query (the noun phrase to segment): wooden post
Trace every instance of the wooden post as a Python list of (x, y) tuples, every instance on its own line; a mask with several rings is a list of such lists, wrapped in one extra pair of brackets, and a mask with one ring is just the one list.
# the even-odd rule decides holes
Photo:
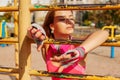
[[(18, 12), (14, 12), (14, 32), (15, 36), (13, 36), (18, 38)], [(15, 43), (15, 64), (17, 68), (19, 64), (19, 57), (18, 52), (19, 54), (18, 49), (18, 43)], [(14, 6), (17, 6), (17, 0), (14, 0)]]
[[(17, 37), (18, 39), (18, 12), (14, 12), (14, 37)], [(15, 43), (15, 63), (17, 69), (19, 66), (19, 50), (18, 43)], [(17, 7), (18, 0), (14, 0), (14, 6)], [(16, 78), (16, 80), (19, 80), (19, 75), (17, 73)]]
[[(14, 24), (15, 28), (14, 26), (14, 31), (15, 37), (18, 37), (18, 12), (14, 12)], [(14, 0), (14, 6), (17, 7), (18, 0)]]
[(31, 41), (26, 37), (27, 31), (27, 27), (31, 26), (30, 25), (30, 21), (31, 19), (29, 7), (30, 7), (30, 0), (19, 0), (19, 30), (18, 28), (19, 32), (18, 31), (19, 35), (19, 53), (20, 51), (19, 56), (19, 80), (31, 80), (29, 73), (30, 67), (30, 60), (31, 46), (29, 41)]

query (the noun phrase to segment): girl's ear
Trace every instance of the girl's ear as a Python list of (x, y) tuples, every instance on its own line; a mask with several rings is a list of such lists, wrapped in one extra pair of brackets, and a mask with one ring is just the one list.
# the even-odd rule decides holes
[(54, 25), (52, 24), (50, 24), (50, 28), (53, 32), (54, 30)]

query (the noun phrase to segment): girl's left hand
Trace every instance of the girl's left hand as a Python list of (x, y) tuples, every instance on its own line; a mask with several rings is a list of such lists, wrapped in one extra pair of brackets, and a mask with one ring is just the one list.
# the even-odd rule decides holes
[(55, 56), (51, 58), (52, 61), (61, 62), (61, 61), (70, 60), (68, 59), (72, 58), (70, 54), (65, 55)]
[(67, 67), (77, 62), (79, 62), (80, 59), (84, 57), (85, 51), (86, 50), (82, 47), (77, 47), (77, 48), (70, 50), (69, 50), (62, 55), (58, 56), (54, 56), (54, 57), (50, 59), (57, 62), (61, 62), (63, 66)]

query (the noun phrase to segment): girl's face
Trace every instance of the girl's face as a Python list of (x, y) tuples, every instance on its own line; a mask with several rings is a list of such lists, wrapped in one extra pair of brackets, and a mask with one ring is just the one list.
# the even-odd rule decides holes
[(63, 39), (66, 38), (64, 39), (68, 38), (71, 33), (73, 33), (74, 29), (74, 19), (72, 11), (55, 11), (54, 20), (53, 24), (50, 25), (50, 27), (53, 31), (54, 33), (54, 37), (57, 39)]

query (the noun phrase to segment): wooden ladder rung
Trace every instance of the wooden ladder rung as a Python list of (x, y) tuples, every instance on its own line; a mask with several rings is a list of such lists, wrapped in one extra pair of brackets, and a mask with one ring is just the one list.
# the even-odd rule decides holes
[(16, 37), (14, 38), (4, 38), (0, 39), (0, 44), (4, 43), (7, 44), (11, 44), (18, 43), (18, 38)]

